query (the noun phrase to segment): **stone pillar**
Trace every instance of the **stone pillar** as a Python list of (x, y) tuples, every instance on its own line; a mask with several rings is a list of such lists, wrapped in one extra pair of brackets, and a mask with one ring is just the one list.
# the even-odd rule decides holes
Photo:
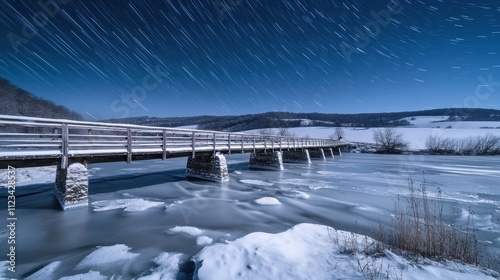
[(74, 163), (69, 165), (67, 169), (62, 169), (58, 164), (56, 175), (55, 195), (63, 210), (66, 210), (75, 208), (88, 207), (88, 171), (86, 166), (80, 163)]
[(217, 153), (216, 155), (210, 154), (200, 154), (198, 152), (194, 158), (188, 156), (187, 165), (186, 176), (189, 177), (197, 178), (215, 181), (225, 181), (229, 180), (229, 177), (226, 159), (223, 154)]
[(286, 162), (306, 163), (311, 163), (309, 153), (310, 152), (306, 149), (302, 150), (297, 150), (283, 151), (283, 161)]
[(332, 158), (336, 157), (335, 156), (334, 152), (332, 148), (329, 148), (329, 151)]
[(309, 150), (309, 154), (311, 159), (319, 159), (326, 160), (326, 158), (324, 152), (322, 148), (318, 148), (320, 149)]
[(250, 154), (249, 167), (252, 168), (260, 169), (277, 170), (284, 170), (282, 156), (282, 152), (278, 151), (274, 152), (258, 152)]

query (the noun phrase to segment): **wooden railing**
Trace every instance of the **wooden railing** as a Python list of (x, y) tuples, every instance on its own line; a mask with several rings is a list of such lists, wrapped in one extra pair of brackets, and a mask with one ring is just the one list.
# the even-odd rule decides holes
[(108, 123), (77, 121), (4, 115), (0, 115), (0, 169), (4, 167), (11, 162), (21, 163), (25, 161), (45, 159), (60, 159), (61, 168), (66, 168), (70, 158), (80, 158), (118, 156), (130, 163), (135, 155), (152, 155), (164, 159), (168, 157), (189, 155), (194, 157), (197, 152), (217, 152), (238, 153), (253, 152), (260, 150), (275, 150), (341, 146), (346, 143), (333, 140), (271, 135), (259, 135), (240, 133), (146, 126)]

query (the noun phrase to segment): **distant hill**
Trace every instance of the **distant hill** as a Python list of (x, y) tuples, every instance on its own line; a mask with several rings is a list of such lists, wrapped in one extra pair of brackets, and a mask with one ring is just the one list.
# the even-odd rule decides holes
[(11, 115), (17, 115), (34, 117), (55, 118), (60, 118), (78, 120), (83, 120), (83, 117), (79, 114), (65, 107), (35, 96), (29, 92), (19, 88), (3, 78), (0, 78), (0, 114)]
[(153, 126), (174, 127), (192, 125), (198, 125), (198, 129), (229, 131), (240, 131), (256, 129), (282, 127), (318, 126), (337, 127), (335, 126), (352, 127), (371, 127), (400, 126), (411, 125), (405, 118), (409, 118), (415, 116), (445, 116), (447, 121), (500, 121), (500, 110), (472, 108), (448, 108), (446, 109), (436, 109), (428, 110), (385, 113), (341, 114), (307, 113), (275, 112), (236, 116), (205, 116), (168, 118), (144, 117), (104, 120), (106, 122), (124, 123)]

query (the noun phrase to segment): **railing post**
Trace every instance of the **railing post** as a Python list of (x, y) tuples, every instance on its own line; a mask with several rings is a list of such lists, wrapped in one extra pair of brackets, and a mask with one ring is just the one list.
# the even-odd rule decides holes
[(195, 158), (195, 147), (196, 149), (195, 144), (196, 146), (195, 137), (195, 132), (192, 132), (192, 158)]
[(216, 151), (216, 133), (213, 133), (213, 154), (215, 157)]
[(162, 130), (162, 160), (166, 160), (166, 140), (167, 134), (166, 130)]
[(241, 152), (243, 155), (244, 151), (244, 136), (241, 136)]
[(61, 160), (61, 168), (63, 169), (67, 169), (68, 165), (68, 157), (69, 133), (68, 124), (64, 123), (62, 125), (61, 142), (62, 140), (61, 147), (61, 151), (62, 155)]
[(231, 154), (231, 136), (229, 133), (228, 138), (228, 144), (229, 152), (227, 153)]
[(267, 138), (268, 137), (264, 136), (264, 152), (267, 153)]
[(279, 144), (280, 152), (282, 151), (282, 138), (280, 135), (280, 140)]
[(127, 163), (131, 163), (132, 159), (132, 132), (131, 128), (127, 128)]
[(272, 151), (274, 154), (274, 147), (275, 137), (271, 137), (272, 147)]
[(255, 155), (256, 151), (256, 136), (253, 136), (253, 152)]

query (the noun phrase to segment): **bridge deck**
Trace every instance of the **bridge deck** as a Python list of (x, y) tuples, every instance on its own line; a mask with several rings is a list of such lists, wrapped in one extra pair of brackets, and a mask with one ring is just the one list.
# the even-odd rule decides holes
[(87, 122), (0, 115), (0, 168), (5, 168), (9, 165), (16, 167), (24, 167), (60, 164), (65, 169), (71, 161), (102, 162), (142, 160), (146, 159), (194, 156), (198, 153), (244, 153), (265, 150), (278, 150), (333, 147), (344, 146), (346, 142), (323, 139), (304, 138), (287, 136), (257, 135), (238, 133), (157, 127), (107, 123)]

